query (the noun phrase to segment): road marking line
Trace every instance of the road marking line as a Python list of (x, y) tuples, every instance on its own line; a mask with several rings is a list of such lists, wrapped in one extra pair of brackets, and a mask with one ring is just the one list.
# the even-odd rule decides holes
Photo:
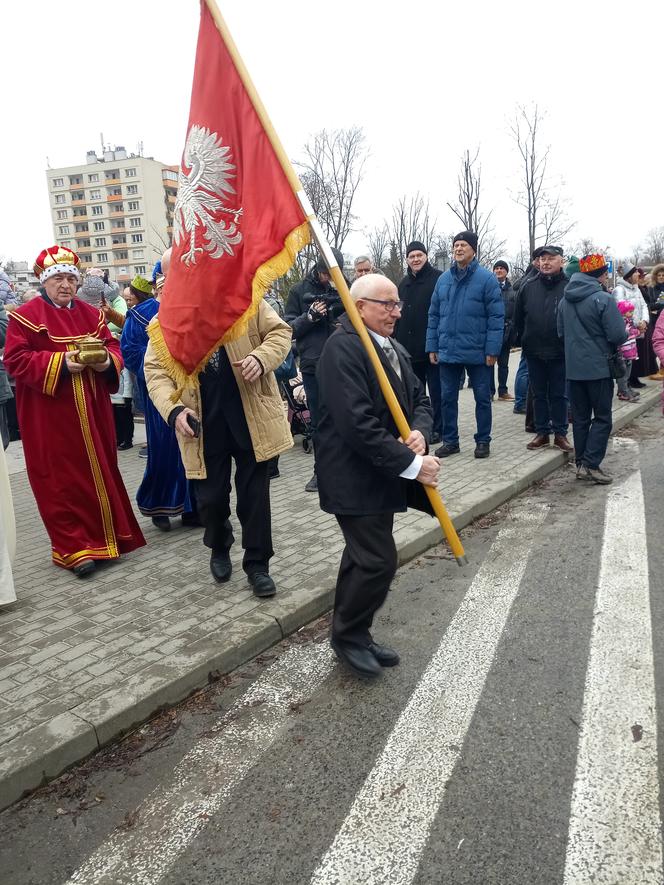
[(624, 883), (659, 885), (664, 881), (659, 804), (656, 707), (645, 514), (641, 476), (639, 470), (608, 492), (601, 563), (585, 689), (565, 865), (564, 885)]
[(336, 837), (311, 878), (312, 885), (406, 885), (414, 879), (433, 822), (456, 763), (512, 605), (524, 574), (530, 549), (549, 508), (545, 505), (529, 501), (512, 510), (510, 523), (500, 530), (425, 672), (400, 717), (374, 767), (364, 783)]
[(176, 767), (170, 785), (157, 788), (138, 809), (138, 823), (133, 831), (114, 833), (68, 880), (69, 885), (121, 885), (152, 885), (160, 881), (246, 775), (277, 739), (292, 715), (292, 706), (306, 701), (331, 672), (334, 660), (328, 644), (309, 644), (291, 647), (261, 675), (220, 721), (211, 736), (201, 740), (187, 753)]

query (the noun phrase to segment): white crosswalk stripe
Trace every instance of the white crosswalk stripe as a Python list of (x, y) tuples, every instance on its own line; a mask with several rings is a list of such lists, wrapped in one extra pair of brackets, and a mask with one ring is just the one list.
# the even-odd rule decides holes
[(514, 599), (517, 595), (533, 540), (548, 511), (548, 505), (523, 503), (513, 511), (513, 518), (500, 531), (432, 659), (357, 797), (337, 836), (311, 879), (312, 885), (405, 885), (413, 880), (435, 816), (444, 797), (445, 788), (461, 752), (462, 746)]
[(585, 691), (563, 885), (634, 883), (641, 885), (660, 885), (664, 880), (659, 803), (656, 708), (644, 498), (640, 471), (610, 490), (607, 503), (602, 554)]
[(307, 700), (333, 669), (333, 657), (328, 645), (311, 644), (290, 648), (270, 666), (221, 720), (215, 734), (198, 742), (177, 766), (169, 784), (156, 790), (140, 808), (137, 827), (129, 833), (116, 833), (69, 878), (70, 885), (105, 885), (154, 885), (159, 882), (246, 775), (275, 741), (287, 723), (292, 706)]

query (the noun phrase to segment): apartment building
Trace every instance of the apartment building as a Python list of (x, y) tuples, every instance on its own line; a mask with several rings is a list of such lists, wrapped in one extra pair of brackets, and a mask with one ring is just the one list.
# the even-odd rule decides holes
[(95, 151), (88, 151), (85, 165), (46, 170), (49, 198), (55, 242), (72, 249), (80, 256), (83, 270), (93, 266), (109, 270), (109, 279), (125, 284), (137, 274), (149, 276), (155, 263), (171, 241), (173, 216), (177, 190), (178, 167), (166, 165), (151, 158), (128, 153), (123, 147), (118, 146), (99, 157)]

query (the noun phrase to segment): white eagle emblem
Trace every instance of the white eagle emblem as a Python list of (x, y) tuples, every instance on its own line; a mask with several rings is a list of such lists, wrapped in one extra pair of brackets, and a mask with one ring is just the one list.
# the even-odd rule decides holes
[[(229, 180), (235, 177), (235, 169), (229, 147), (223, 145), (221, 137), (206, 128), (193, 125), (188, 134), (179, 175), (178, 192), (174, 215), (173, 234), (175, 245), (188, 241), (188, 248), (180, 258), (186, 265), (195, 264), (197, 253), (209, 252), (212, 259), (221, 258), (224, 254), (233, 255), (233, 247), (242, 241), (242, 235), (238, 228), (243, 209), (228, 209), (222, 202), (228, 195), (236, 193)], [(233, 216), (228, 221), (223, 216)]]

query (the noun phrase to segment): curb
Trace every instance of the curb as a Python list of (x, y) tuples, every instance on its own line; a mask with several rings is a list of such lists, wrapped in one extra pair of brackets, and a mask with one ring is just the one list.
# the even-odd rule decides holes
[[(212, 680), (232, 671), (331, 609), (333, 601), (336, 569), (318, 578), (317, 586), (298, 589), (297, 595), (272, 600), (228, 625), (223, 638), (207, 637), (193, 644), (186, 653), (174, 654), (149, 681), (140, 673), (126, 680), (122, 687), (110, 689), (14, 739), (4, 746), (5, 752), (0, 762), (0, 811), (27, 793), (55, 778), (65, 770), (145, 721), (162, 708), (172, 706)], [(565, 464), (568, 460), (562, 452), (552, 449), (541, 453), (541, 460), (526, 473), (470, 500), (460, 512), (451, 514), (455, 528), (460, 531), (474, 520), (491, 512)], [(440, 528), (435, 524), (398, 544), (398, 560), (400, 566), (441, 542)], [(613, 434), (659, 403), (661, 390), (657, 387), (644, 391), (641, 402), (624, 406), (614, 417)]]

